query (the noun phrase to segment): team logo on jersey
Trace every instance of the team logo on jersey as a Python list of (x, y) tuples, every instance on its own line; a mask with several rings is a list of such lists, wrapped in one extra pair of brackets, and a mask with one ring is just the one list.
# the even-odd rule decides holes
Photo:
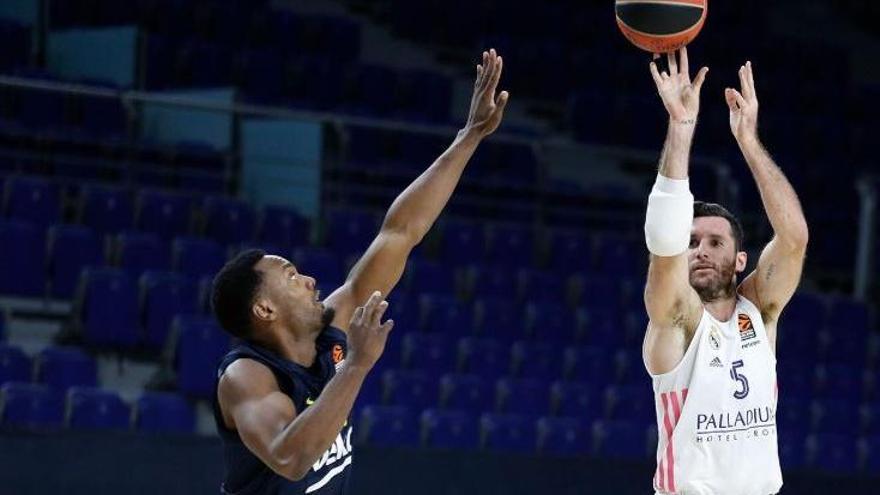
[(740, 313), (738, 316), (738, 324), (741, 340), (743, 341), (755, 338), (756, 334), (753, 324), (750, 318), (747, 314)]
[(724, 366), (722, 362), (719, 357), (716, 356), (710, 363), (709, 367), (723, 368)]
[(335, 364), (339, 364), (345, 358), (345, 354), (343, 348), (341, 344), (335, 344), (332, 349), (332, 359)]
[(712, 326), (708, 338), (711, 349), (715, 350), (719, 350), (721, 346), (721, 342), (720, 333), (716, 326)]

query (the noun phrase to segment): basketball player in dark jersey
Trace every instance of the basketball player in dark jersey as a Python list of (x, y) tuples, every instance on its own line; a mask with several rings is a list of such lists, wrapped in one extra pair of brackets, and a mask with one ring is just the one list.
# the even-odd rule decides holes
[(504, 61), (492, 50), (484, 53), (477, 74), (467, 123), (447, 150), (392, 203), (377, 237), (351, 270), (344, 284), (321, 302), (313, 278), (299, 272), (290, 261), (255, 250), (243, 252), (226, 264), (213, 281), (212, 308), (222, 327), (243, 342), (228, 353), (219, 366), (214, 408), (216, 425), (223, 442), (226, 476), (221, 489), (224, 494), (345, 494), (352, 460), (350, 411), (366, 375), (382, 353), (393, 321), (379, 322), (388, 305), (384, 298), (399, 281), (410, 252), (424, 237), (448, 201), (466, 165), (479, 143), (499, 127), (509, 95), (505, 91), (495, 94)]

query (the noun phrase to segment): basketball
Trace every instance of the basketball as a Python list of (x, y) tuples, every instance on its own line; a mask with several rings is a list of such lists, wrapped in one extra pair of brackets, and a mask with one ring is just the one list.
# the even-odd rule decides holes
[(664, 53), (676, 50), (690, 43), (700, 33), (706, 18), (708, 0), (616, 0), (615, 5), (617, 24), (626, 38), (638, 47), (652, 53)]

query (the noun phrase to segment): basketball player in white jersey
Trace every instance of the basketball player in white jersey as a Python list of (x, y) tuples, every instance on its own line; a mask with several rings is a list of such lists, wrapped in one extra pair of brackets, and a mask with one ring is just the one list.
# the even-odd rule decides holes
[(757, 131), (758, 104), (750, 62), (739, 70), (741, 90), (725, 89), (732, 132), (755, 179), (775, 236), (762, 251), (755, 270), (738, 283), (747, 261), (742, 245), (742, 229), (735, 217), (719, 205), (694, 202), (688, 183), (689, 153), (698, 117), (700, 90), (709, 69), (703, 68), (691, 82), (686, 49), (668, 56), (668, 70), (661, 73), (652, 61), (650, 69), (669, 118), (668, 132), (655, 185), (649, 197), (645, 228), (646, 240), (651, 256), (644, 299), (650, 320), (642, 354), (653, 380), (659, 435), (654, 490), (661, 494), (766, 495), (778, 493), (782, 485), (775, 421), (777, 402), (775, 344), (778, 317), (799, 284), (808, 238), (808, 229), (796, 193), (760, 142)]

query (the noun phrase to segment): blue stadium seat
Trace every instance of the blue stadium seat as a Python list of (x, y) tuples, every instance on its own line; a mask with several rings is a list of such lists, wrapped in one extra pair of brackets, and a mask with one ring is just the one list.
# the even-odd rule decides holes
[(378, 228), (377, 218), (371, 213), (361, 211), (335, 210), (329, 213), (326, 219), (326, 226), (328, 241), (328, 245), (333, 252), (345, 257), (353, 255), (359, 255), (365, 252), (377, 234)]
[(568, 274), (586, 269), (592, 262), (592, 244), (586, 234), (580, 231), (554, 230), (548, 233), (547, 250), (547, 267), (559, 274)]
[(454, 295), (456, 292), (456, 267), (437, 262), (428, 261), (420, 259), (411, 259), (405, 273), (406, 281), (406, 288), (411, 292), (419, 294), (425, 293)]
[(415, 410), (421, 410), (438, 406), (438, 381), (427, 373), (422, 371), (388, 370), (383, 375), (383, 380), (389, 403), (393, 405), (407, 406)]
[(876, 435), (880, 435), (880, 399), (875, 399), (874, 401), (865, 403), (862, 408), (863, 429), (864, 433), (870, 436)]
[(611, 353), (606, 349), (598, 347), (583, 346), (581, 347), (569, 347), (565, 349), (564, 354), (566, 373), (566, 379), (572, 381), (595, 382), (609, 382), (613, 379), (614, 371)]
[(644, 459), (648, 458), (647, 430), (643, 423), (632, 421), (596, 421), (593, 425), (593, 432), (596, 448), (595, 453), (600, 456), (617, 459)]
[(533, 303), (526, 304), (526, 318), (528, 322), (529, 332), (532, 339), (544, 342), (550, 342), (561, 344), (573, 342), (579, 332), (579, 321), (575, 312), (566, 307), (562, 302), (555, 302)]
[(172, 320), (176, 315), (196, 313), (197, 307), (197, 294), (195, 283), (187, 277), (171, 272), (162, 272), (146, 271), (140, 279), (141, 303), (141, 311), (145, 333), (144, 343), (150, 348), (156, 350), (161, 349), (166, 343)]
[(487, 413), (482, 415), (480, 419), (481, 433), (481, 442), (484, 449), (494, 451), (532, 453), (536, 451), (536, 418), (531, 416), (523, 415), (497, 414)]
[(425, 324), (425, 331), (429, 332), (440, 333), (451, 336), (459, 336), (472, 335), (474, 326), (474, 316), (470, 306), (466, 305), (451, 295), (443, 295), (425, 294), (420, 299), (422, 314), (422, 320)]
[(259, 232), (259, 240), (277, 245), (287, 249), (309, 245), (310, 240), (311, 227), (309, 220), (299, 214), (296, 210), (279, 206), (268, 206), (263, 209)]
[(196, 419), (194, 410), (188, 401), (181, 396), (173, 393), (153, 392), (144, 392), (138, 400), (136, 404), (134, 425), (136, 430), (143, 432), (158, 432), (191, 433), (195, 430)]
[(546, 342), (536, 342), (518, 341), (513, 343), (511, 350), (512, 368), (512, 375), (519, 378), (530, 378), (548, 381), (563, 378), (563, 347)]
[(471, 266), (468, 272), (472, 283), (471, 292), (472, 296), (478, 298), (500, 298), (512, 300), (519, 300), (520, 296), (520, 281), (517, 272), (510, 268), (498, 265), (488, 265), (484, 264)]
[(70, 429), (77, 430), (125, 430), (129, 428), (131, 415), (129, 406), (114, 392), (88, 387), (74, 387), (69, 390), (67, 395), (68, 407), (67, 424)]
[(222, 267), (226, 260), (225, 250), (216, 242), (206, 239), (191, 237), (176, 237), (172, 243), (172, 251), (173, 267), (175, 271), (193, 279), (209, 276), (213, 278)]
[(0, 343), (0, 385), (10, 382), (27, 382), (31, 380), (32, 370), (32, 364), (30, 358), (18, 347)]
[(484, 231), (480, 224), (449, 220), (444, 223), (442, 233), (442, 250), (441, 254), (445, 262), (453, 266), (462, 266), (483, 258), (485, 247)]
[(526, 334), (526, 318), (522, 306), (510, 300), (497, 298), (479, 298), (474, 301), (474, 308), (476, 323), (475, 331), (478, 336), (497, 338), (516, 338), (513, 336), (521, 336)]
[(777, 368), (777, 381), (781, 397), (807, 397), (812, 396), (816, 381), (815, 377), (816, 373), (805, 373), (802, 363), (787, 361), (779, 361)]
[(839, 329), (847, 333), (854, 333), (858, 335), (864, 335), (868, 330), (870, 324), (868, 306), (863, 302), (847, 298), (834, 298), (831, 302), (828, 314), (828, 323), (829, 327)]
[(838, 399), (829, 399), (814, 402), (813, 407), (813, 431), (817, 433), (826, 434), (835, 434), (855, 436), (859, 433), (862, 421), (858, 403), (850, 400)]
[(497, 265), (509, 268), (531, 267), (534, 263), (534, 233), (529, 227), (511, 224), (512, 225), (500, 225), (490, 228), (487, 243), (486, 258)]
[(645, 381), (642, 385), (616, 386), (611, 386), (606, 389), (605, 399), (606, 403), (606, 419), (619, 420), (647, 423), (654, 421), (656, 413), (652, 390), (649, 382)]
[(440, 406), (446, 410), (461, 410), (476, 413), (495, 409), (495, 400), (493, 390), (494, 384), (479, 375), (473, 375), (448, 373), (443, 375), (440, 381)]
[(103, 265), (104, 253), (103, 243), (93, 231), (86, 227), (75, 225), (56, 225), (49, 229), (49, 268), (51, 280), (51, 293), (53, 297), (68, 299), (72, 297), (76, 291), (82, 269), (86, 267)]
[(174, 368), (177, 373), (177, 385), (179, 390), (187, 395), (202, 398), (210, 398), (213, 393), (216, 367), (229, 348), (230, 339), (217, 325), (213, 318), (207, 317), (185, 316), (177, 316), (174, 321), (175, 337)]
[(414, 369), (426, 371), (433, 373), (441, 373), (453, 370), (455, 359), (454, 347), (449, 337), (443, 334), (433, 333), (408, 333), (403, 336), (402, 363), (407, 369)]
[(138, 296), (137, 288), (132, 278), (124, 271), (112, 268), (86, 269), (82, 276), (83, 291), (78, 302), (84, 340), (87, 344), (103, 347), (132, 348), (141, 340), (137, 314)]
[(81, 194), (79, 218), (82, 223), (102, 234), (116, 234), (131, 228), (134, 220), (134, 208), (131, 196), (128, 190), (103, 186), (84, 186)]
[(875, 473), (880, 471), (880, 435), (874, 435), (865, 439), (865, 456), (863, 470), (869, 473)]
[(477, 419), (469, 413), (462, 411), (442, 411), (434, 409), (424, 410), (421, 416), (422, 436), (425, 440), (425, 447), (440, 449), (475, 450), (479, 445), (479, 436)]
[(192, 206), (192, 200), (190, 196), (167, 193), (156, 191), (142, 191), (139, 195), (138, 200), (136, 225), (140, 230), (156, 234), (163, 239), (168, 240), (176, 236), (186, 235), (189, 231), (190, 225), (190, 214)]
[(416, 447), (419, 443), (419, 428), (416, 422), (416, 416), (410, 408), (402, 406), (366, 406), (361, 413), (358, 431), (360, 439), (364, 444), (380, 447)]
[(540, 380), (500, 378), (496, 383), (496, 395), (500, 412), (536, 416), (549, 414), (551, 409), (550, 392), (548, 384)]
[(458, 349), (459, 361), (462, 365), (462, 370), (467, 373), (479, 375), (490, 379), (508, 375), (511, 369), (510, 360), (510, 346), (496, 339), (465, 337), (458, 340)]
[(777, 418), (777, 424), (780, 434), (799, 435), (803, 438), (812, 428), (812, 409), (810, 401), (803, 397), (791, 396), (781, 393), (778, 403)]
[(256, 216), (252, 208), (245, 202), (230, 198), (214, 196), (206, 198), (203, 204), (203, 210), (205, 217), (205, 232), (206, 236), (222, 244), (236, 244), (253, 240), (256, 226)]
[(18, 220), (0, 220), (0, 239), (4, 240), (0, 245), (0, 294), (33, 297), (38, 297), (43, 295), (45, 291), (45, 255), (46, 249), (45, 238), (43, 230), (34, 225)]
[(64, 418), (64, 398), (61, 392), (44, 385), (25, 383), (8, 382), (0, 388), (2, 395), (2, 423), (5, 427), (21, 429), (51, 430), (58, 429), (62, 426)]
[(170, 250), (167, 243), (155, 234), (136, 232), (127, 232), (118, 235), (117, 241), (118, 245), (118, 266), (124, 269), (132, 276), (136, 278), (146, 271), (151, 270), (170, 270)]
[(37, 381), (60, 391), (65, 391), (71, 387), (77, 386), (92, 387), (97, 385), (97, 365), (93, 357), (87, 354), (77, 347), (50, 347), (41, 351), (37, 360)]
[(538, 450), (543, 454), (548, 454), (560, 456), (586, 455), (592, 452), (591, 431), (580, 418), (572, 417), (561, 417), (557, 418), (543, 417), (537, 421), (538, 443)]
[(855, 438), (849, 435), (815, 434), (808, 437), (806, 442), (808, 463), (812, 468), (822, 471), (829, 472), (847, 473), (854, 472), (857, 468), (858, 464), (857, 447)]
[(568, 298), (567, 289), (568, 277), (562, 274), (556, 273), (550, 271), (531, 269), (526, 269), (521, 271), (522, 283), (522, 290), (525, 300), (537, 303), (564, 303)]
[(569, 382), (555, 381), (551, 387), (551, 398), (552, 408), (555, 416), (566, 417), (578, 417), (590, 422), (604, 416), (604, 402), (599, 394), (603, 384), (595, 383)]
[(787, 433), (783, 430), (779, 430), (778, 439), (778, 446), (780, 463), (783, 470), (791, 470), (803, 468), (806, 462), (805, 445), (805, 433)]
[(55, 183), (43, 178), (33, 177), (14, 176), (7, 180), (5, 186), (5, 211), (7, 217), (28, 222), (41, 227), (45, 227), (59, 222), (61, 218), (61, 196), (59, 188)]

